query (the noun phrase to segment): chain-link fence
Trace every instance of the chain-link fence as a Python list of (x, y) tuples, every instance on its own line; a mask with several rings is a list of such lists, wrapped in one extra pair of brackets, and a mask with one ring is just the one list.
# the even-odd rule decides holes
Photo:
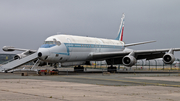
[[(177, 60), (172, 64), (165, 64), (162, 59), (157, 59), (155, 60), (138, 60), (136, 64), (135, 65), (131, 67), (127, 67), (122, 64), (114, 65), (115, 66), (116, 66), (118, 70), (180, 70), (180, 63), (179, 59), (175, 59)], [(108, 69), (106, 68), (110, 66), (111, 65), (107, 65), (105, 61), (95, 61), (90, 64), (92, 65), (84, 65), (85, 68), (94, 69)]]

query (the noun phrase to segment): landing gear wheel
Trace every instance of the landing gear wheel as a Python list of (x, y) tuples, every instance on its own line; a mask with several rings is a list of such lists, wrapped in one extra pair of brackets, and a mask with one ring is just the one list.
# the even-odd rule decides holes
[(108, 66), (107, 71), (112, 73), (113, 72), (117, 72), (117, 68), (115, 67), (109, 67)]
[(84, 67), (79, 65), (80, 66), (75, 67), (77, 66), (74, 67), (74, 72), (84, 72)]
[(5, 69), (4, 73), (8, 73)]
[(58, 69), (54, 69), (51, 71), (55, 71), (59, 72), (59, 70)]

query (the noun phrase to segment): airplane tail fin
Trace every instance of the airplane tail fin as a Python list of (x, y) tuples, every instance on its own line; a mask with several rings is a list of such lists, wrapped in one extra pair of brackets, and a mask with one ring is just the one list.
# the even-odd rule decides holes
[(124, 25), (125, 14), (123, 13), (121, 20), (120, 26), (119, 29), (117, 38), (115, 40), (123, 41), (123, 37)]

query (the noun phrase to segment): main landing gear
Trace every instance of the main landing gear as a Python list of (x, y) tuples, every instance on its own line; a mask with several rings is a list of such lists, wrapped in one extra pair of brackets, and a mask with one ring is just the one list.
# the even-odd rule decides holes
[(80, 66), (75, 66), (74, 68), (74, 72), (84, 72), (84, 67), (79, 65)]
[(111, 66), (107, 68), (107, 71), (110, 72), (117, 72), (117, 68), (115, 66), (114, 68), (112, 64)]

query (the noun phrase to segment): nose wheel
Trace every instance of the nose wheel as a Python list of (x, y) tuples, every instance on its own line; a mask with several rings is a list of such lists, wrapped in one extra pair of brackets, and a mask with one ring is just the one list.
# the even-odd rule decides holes
[(51, 71), (60, 71), (56, 68), (58, 67), (56, 62), (55, 64), (54, 62), (54, 69)]

